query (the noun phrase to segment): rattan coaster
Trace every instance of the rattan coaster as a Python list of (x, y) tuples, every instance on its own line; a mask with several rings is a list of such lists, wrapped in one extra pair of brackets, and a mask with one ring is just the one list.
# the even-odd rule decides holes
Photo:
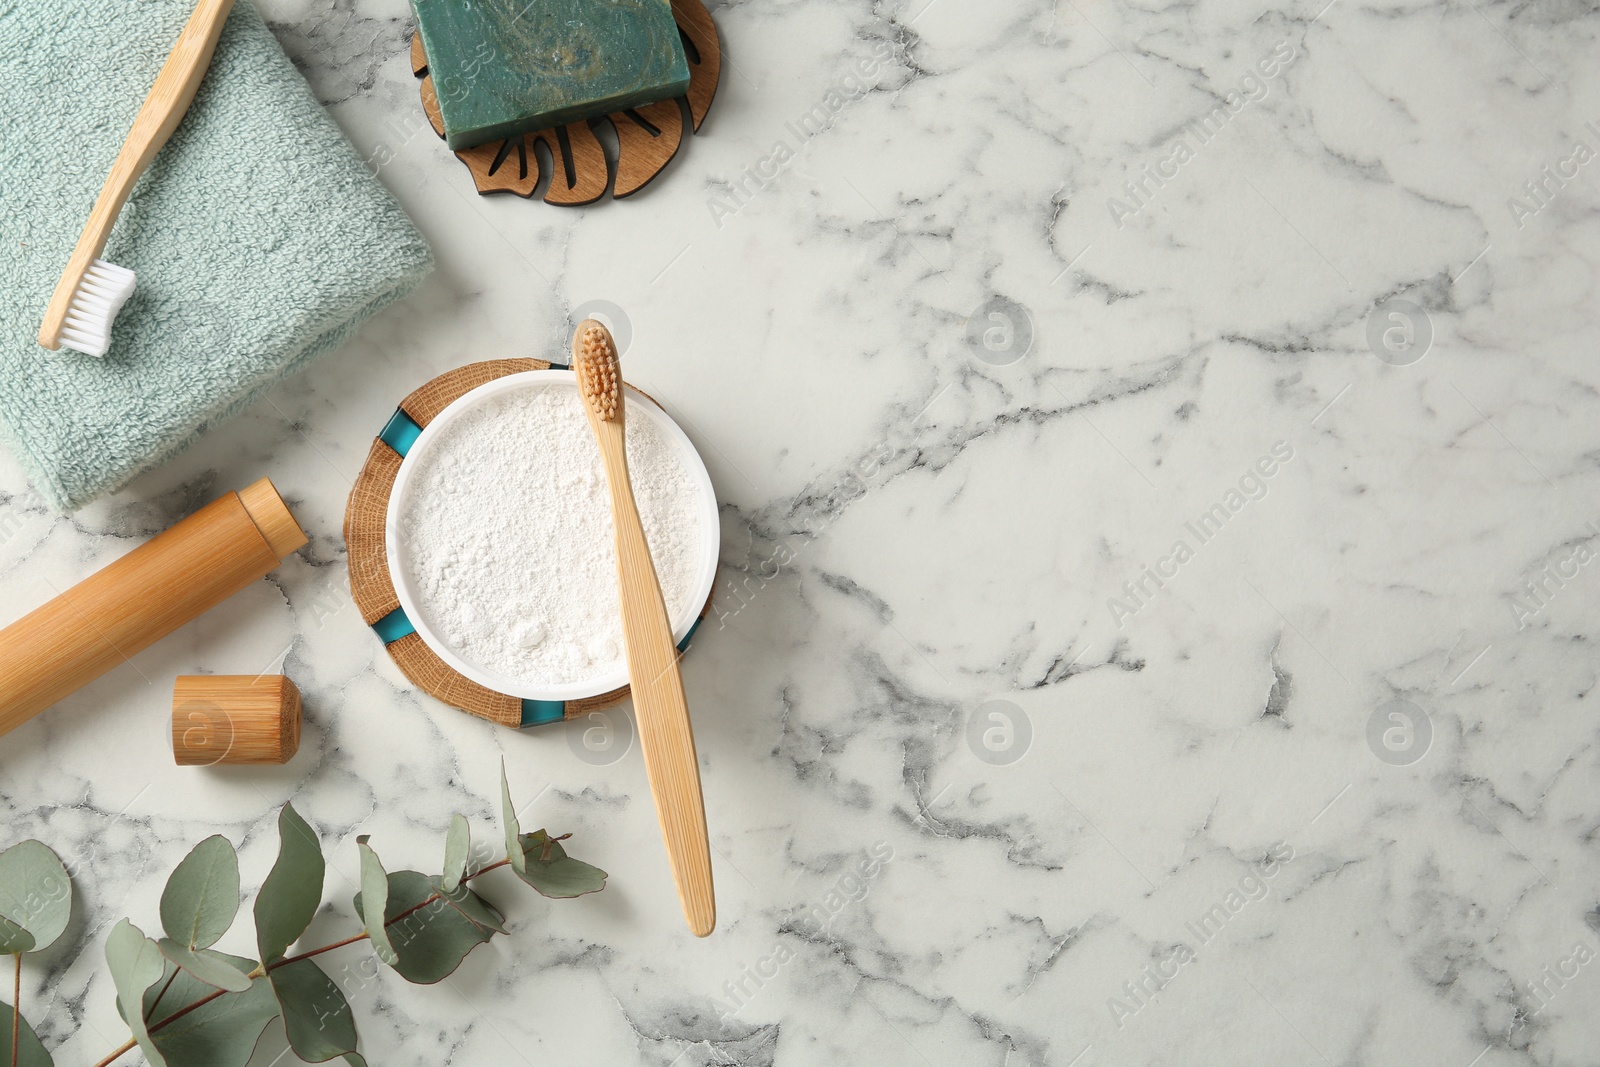
[[(434, 378), (403, 399), (375, 441), (352, 490), (344, 523), (352, 596), (365, 622), (375, 631), (404, 675), (417, 687), (449, 705), (504, 726), (525, 727), (572, 719), (615, 705), (630, 695), (627, 686), (590, 698), (563, 702), (527, 700), (491, 690), (454, 671), (424, 643), (399, 603), (389, 572), (385, 540), (385, 519), (394, 482), (405, 455), (422, 431), (445, 407), (474, 388), (509, 374), (567, 366), (531, 358), (483, 361), (462, 366)], [(678, 645), (685, 652), (697, 628), (711, 610), (709, 596), (696, 622)]]
[[(672, 0), (672, 9), (689, 59), (690, 83), (685, 96), (618, 112), (593, 121), (609, 124), (615, 133), (617, 152), (613, 162), (587, 120), (495, 141), (454, 153), (469, 168), (479, 194), (509, 192), (529, 199), (540, 184), (541, 166), (537, 146), (543, 144), (553, 171), (543, 201), (560, 206), (585, 206), (602, 198), (610, 186), (613, 198), (622, 199), (639, 191), (660, 174), (678, 153), (686, 132), (682, 107), (687, 107), (690, 129), (698, 132), (708, 112), (720, 81), (721, 45), (713, 20), (701, 0)], [(414, 74), (422, 79), (420, 89), (423, 108), (434, 131), (442, 138), (445, 134), (435, 86), (420, 34), (412, 35), (411, 58)]]

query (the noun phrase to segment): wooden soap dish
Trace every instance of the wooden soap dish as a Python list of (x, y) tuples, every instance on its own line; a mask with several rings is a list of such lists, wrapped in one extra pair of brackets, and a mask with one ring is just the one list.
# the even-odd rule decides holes
[[(546, 203), (578, 207), (597, 202), (610, 189), (617, 200), (635, 194), (660, 174), (677, 154), (685, 135), (683, 109), (686, 104), (693, 130), (698, 132), (708, 112), (720, 81), (720, 41), (711, 16), (701, 0), (672, 0), (672, 12), (687, 46), (691, 81), (686, 96), (616, 113), (592, 122), (610, 124), (617, 138), (617, 159), (611, 160), (588, 120), (492, 142), (454, 153), (470, 170), (479, 194), (510, 192), (528, 199), (540, 185), (541, 167), (537, 146), (543, 144), (553, 171), (543, 199)], [(412, 35), (411, 58), (414, 73), (421, 78), (422, 105), (435, 132), (443, 139), (444, 128), (420, 33)]]
[[(483, 361), (465, 365), (434, 378), (404, 398), (377, 438), (353, 487), (347, 507), (345, 533), (351, 593), (364, 621), (373, 628), (404, 675), (416, 686), (444, 703), (499, 724), (515, 728), (575, 719), (619, 703), (631, 694), (627, 686), (586, 699), (561, 702), (530, 701), (493, 691), (455, 671), (426, 645), (406, 616), (393, 586), (386, 551), (385, 524), (391, 493), (404, 456), (421, 431), (450, 404), (474, 388), (510, 374), (552, 368), (551, 362), (530, 358)], [(709, 613), (712, 599), (709, 595), (698, 617), (702, 622)], [(685, 651), (694, 632), (692, 628), (678, 647)]]

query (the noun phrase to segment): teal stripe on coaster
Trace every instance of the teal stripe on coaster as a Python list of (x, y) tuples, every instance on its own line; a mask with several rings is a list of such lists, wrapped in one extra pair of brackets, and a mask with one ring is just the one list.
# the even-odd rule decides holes
[[(521, 727), (526, 727), (546, 724), (563, 720), (565, 716), (565, 702), (522, 699)], [(677, 647), (680, 653), (686, 650), (702, 620), (698, 617)]]
[(702, 618), (697, 618), (683, 639), (676, 646), (680, 653), (686, 652), (692, 638), (703, 620)]
[(548, 369), (561, 370), (563, 371), (571, 369), (569, 365), (555, 362), (551, 362)]
[(525, 727), (546, 724), (562, 720), (565, 716), (565, 704), (561, 701), (522, 699), (521, 726)]
[(373, 623), (372, 627), (386, 646), (415, 632), (415, 628), (402, 608), (396, 608), (390, 613)]
[(378, 437), (391, 447), (395, 452), (404, 457), (423, 430), (413, 419), (402, 410), (397, 408)]

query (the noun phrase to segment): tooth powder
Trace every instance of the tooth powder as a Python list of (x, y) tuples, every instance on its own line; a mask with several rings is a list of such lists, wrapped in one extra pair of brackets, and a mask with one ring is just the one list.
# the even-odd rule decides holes
[[(619, 669), (624, 657), (610, 504), (602, 462), (575, 388), (535, 386), (497, 396), (462, 414), (445, 427), (412, 475), (398, 523), (413, 584), (429, 628), (464, 660), (489, 671), (535, 686), (578, 683)], [(698, 489), (678, 452), (648, 417), (627, 419), (626, 444), (633, 489), (670, 619), (678, 620), (698, 606), (690, 603), (701, 551)]]

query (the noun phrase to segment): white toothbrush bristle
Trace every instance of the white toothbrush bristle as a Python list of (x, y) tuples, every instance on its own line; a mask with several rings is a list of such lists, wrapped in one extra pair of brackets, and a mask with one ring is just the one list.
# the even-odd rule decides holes
[(135, 272), (97, 258), (92, 264), (74, 291), (60, 336), (63, 344), (85, 354), (102, 358), (109, 348), (112, 323), (124, 303), (134, 291), (136, 283)]

